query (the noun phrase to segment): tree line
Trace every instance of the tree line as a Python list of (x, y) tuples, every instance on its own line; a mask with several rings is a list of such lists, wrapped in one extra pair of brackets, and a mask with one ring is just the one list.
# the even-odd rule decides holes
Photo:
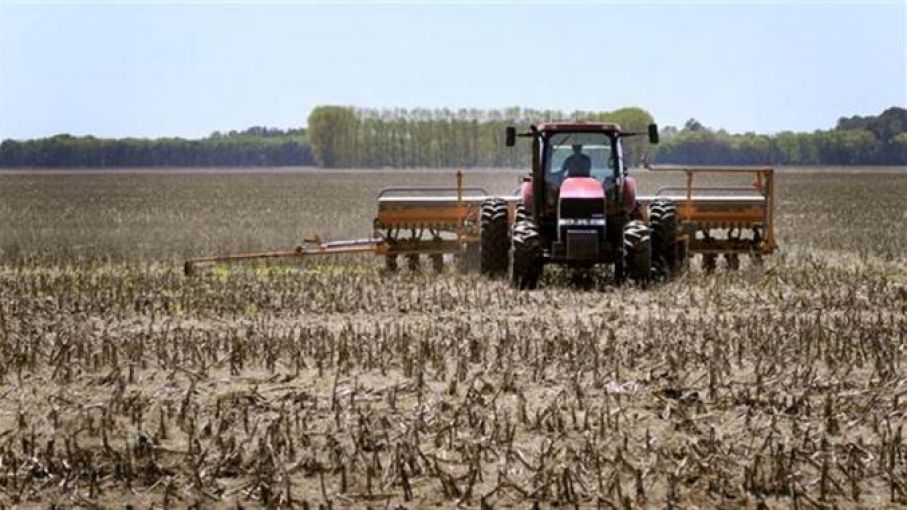
[[(178, 138), (142, 139), (138, 138), (108, 139), (64, 134), (42, 139), (21, 141), (7, 140), (0, 143), (0, 167), (46, 167), (50, 168), (113, 167), (312, 166), (356, 168), (479, 167), (528, 167), (530, 151), (504, 147), (504, 127), (514, 125), (523, 128), (547, 121), (569, 119), (618, 122), (625, 130), (642, 131), (654, 119), (644, 108), (632, 107), (606, 112), (541, 110), (520, 108), (492, 109), (366, 109), (341, 106), (318, 106), (309, 115), (307, 129), (284, 130), (260, 127), (225, 133), (216, 132), (198, 141)], [(771, 135), (751, 133), (735, 134), (707, 128), (692, 118), (680, 128), (669, 126), (661, 128), (662, 144), (649, 148), (644, 137), (625, 139), (625, 161), (634, 166), (646, 155), (656, 163), (705, 164), (842, 165), (907, 165), (907, 109), (892, 106), (877, 116), (842, 117), (834, 128), (807, 133), (787, 131)]]
[[(552, 120), (570, 119), (617, 122), (627, 131), (641, 131), (652, 121), (652, 115), (639, 107), (626, 108), (612, 112), (565, 112), (514, 108), (501, 110), (371, 110), (337, 106), (316, 107), (309, 117), (309, 138), (315, 159), (324, 167), (525, 167), (529, 165), (530, 151), (510, 149), (504, 146), (504, 127), (508, 125), (526, 126)], [(751, 133), (731, 134), (724, 130), (711, 130), (692, 118), (681, 129), (667, 125), (661, 131), (663, 143), (647, 149), (643, 138), (626, 139), (625, 158), (630, 165), (639, 164), (644, 154), (657, 163), (745, 165), (750, 164), (796, 165), (907, 165), (907, 110), (893, 106), (878, 116), (841, 118), (834, 129), (802, 133), (787, 131), (772, 135)]]
[[(308, 119), (308, 133), (314, 156), (320, 165), (327, 167), (365, 168), (372, 167), (410, 168), (417, 167), (525, 167), (529, 165), (530, 151), (504, 147), (505, 126), (515, 125), (523, 127), (547, 121), (570, 119), (619, 122), (625, 130), (645, 130), (653, 117), (643, 109), (634, 107), (608, 112), (574, 112), (567, 114), (561, 111), (512, 108), (499, 110), (399, 109), (385, 110), (363, 109), (340, 106), (321, 106), (313, 110)], [(640, 157), (644, 150), (644, 139), (627, 139), (625, 150), (628, 160)]]
[(41, 139), (23, 141), (7, 140), (0, 143), (0, 167), (77, 168), (154, 167), (269, 166), (307, 166), (315, 163), (303, 129), (282, 130), (262, 127), (253, 127), (243, 131), (215, 132), (203, 139), (193, 140), (174, 138), (142, 139), (138, 138), (108, 139), (64, 134)]
[(710, 130), (692, 118), (680, 129), (668, 126), (662, 130), (662, 142), (656, 149), (656, 160), (660, 162), (687, 164), (762, 164), (785, 165), (907, 165), (907, 109), (892, 107), (877, 116), (841, 117), (834, 129), (802, 133), (786, 131), (772, 135), (763, 135), (752, 133), (730, 134), (723, 130)]

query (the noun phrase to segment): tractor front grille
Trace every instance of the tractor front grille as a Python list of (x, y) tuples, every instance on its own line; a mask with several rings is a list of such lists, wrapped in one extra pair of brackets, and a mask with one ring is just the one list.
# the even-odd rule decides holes
[(597, 258), (599, 254), (599, 235), (598, 231), (592, 230), (576, 230), (568, 229), (566, 232), (566, 256), (571, 259), (586, 259)]
[(592, 218), (596, 217), (603, 218), (605, 214), (605, 200), (601, 198), (592, 199), (584, 198), (561, 198), (559, 208), (559, 217), (582, 218)]

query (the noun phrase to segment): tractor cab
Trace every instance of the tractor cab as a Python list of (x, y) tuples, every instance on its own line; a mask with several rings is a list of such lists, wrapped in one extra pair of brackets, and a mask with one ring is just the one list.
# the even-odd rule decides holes
[[(591, 199), (597, 197), (599, 188), (604, 192), (619, 183), (624, 173), (620, 134), (620, 128), (617, 124), (595, 123), (560, 123), (556, 124), (543, 124), (540, 128), (541, 169), (538, 176), (545, 185), (541, 186), (542, 196), (541, 218), (557, 215), (564, 183), (568, 184), (564, 194), (567, 199), (584, 198)], [(568, 179), (592, 179), (586, 181), (572, 180), (568, 183)], [(527, 207), (531, 209), (531, 198), (527, 202)]]
[(626, 176), (621, 145), (621, 129), (617, 124), (573, 122), (543, 124), (531, 131), (533, 146), (533, 171), (521, 185), (521, 206), (527, 216), (531, 213), (533, 222), (544, 241), (543, 251), (546, 260), (581, 263), (611, 262), (616, 255), (614, 239), (620, 236), (621, 230), (635, 204), (635, 183), (631, 177)]

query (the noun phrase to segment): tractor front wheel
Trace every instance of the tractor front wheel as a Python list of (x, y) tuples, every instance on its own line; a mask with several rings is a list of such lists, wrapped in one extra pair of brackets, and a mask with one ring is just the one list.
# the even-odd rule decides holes
[(625, 225), (623, 233), (623, 265), (628, 277), (638, 283), (646, 283), (651, 277), (652, 256), (651, 229), (640, 220), (632, 220)]
[(508, 209), (506, 201), (499, 199), (491, 199), (484, 202), (481, 209), (480, 224), (480, 272), (491, 277), (498, 277), (506, 274), (509, 262), (509, 251), (510, 245), (509, 232)]

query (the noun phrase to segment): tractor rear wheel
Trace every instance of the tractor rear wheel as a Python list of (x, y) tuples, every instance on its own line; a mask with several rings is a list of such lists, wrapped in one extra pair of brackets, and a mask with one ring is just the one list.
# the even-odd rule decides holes
[(625, 225), (623, 233), (623, 248), (624, 268), (629, 278), (639, 283), (646, 283), (651, 277), (652, 256), (651, 229), (640, 220), (632, 220)]
[(653, 201), (649, 207), (649, 226), (651, 230), (651, 236), (652, 254), (655, 272), (658, 276), (666, 278), (671, 276), (683, 267), (683, 262), (678, 255), (677, 244), (678, 237), (677, 232), (677, 208), (675, 203), (668, 199), (660, 198)]
[(493, 277), (497, 277), (506, 274), (509, 262), (509, 251), (510, 245), (508, 211), (507, 202), (501, 199), (491, 199), (484, 202), (481, 209), (480, 224), (480, 273)]
[(511, 237), (512, 241), (511, 282), (513, 287), (520, 290), (532, 290), (536, 288), (543, 272), (543, 251), (541, 238), (536, 225), (530, 219), (524, 219), (514, 224)]

